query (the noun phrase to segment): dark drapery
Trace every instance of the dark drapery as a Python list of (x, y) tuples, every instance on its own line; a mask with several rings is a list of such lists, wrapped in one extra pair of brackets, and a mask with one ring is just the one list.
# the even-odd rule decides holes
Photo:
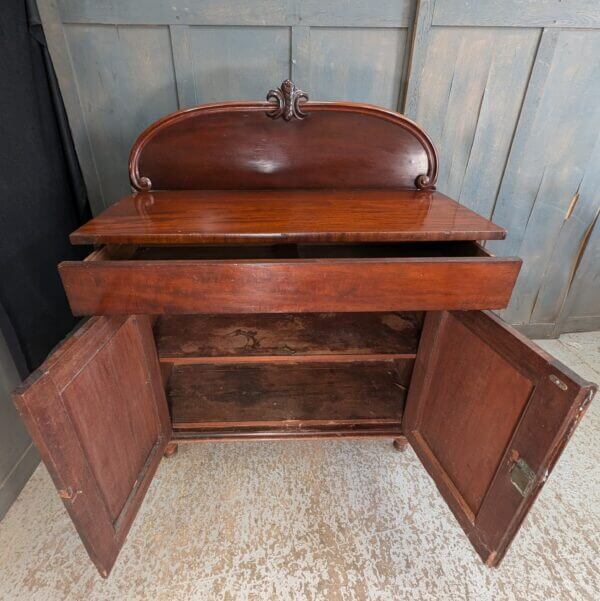
[(50, 350), (76, 323), (68, 307), (56, 267), (61, 260), (82, 258), (87, 250), (70, 246), (67, 235), (88, 217), (88, 205), (84, 186), (72, 142), (64, 108), (33, 0), (3, 0), (0, 14), (0, 326), (22, 376), (38, 366)]

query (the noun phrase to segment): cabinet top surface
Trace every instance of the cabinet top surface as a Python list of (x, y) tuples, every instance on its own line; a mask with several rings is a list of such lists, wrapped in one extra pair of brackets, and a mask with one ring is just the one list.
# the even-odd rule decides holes
[(125, 197), (71, 234), (70, 239), (73, 244), (217, 244), (383, 242), (504, 239), (506, 233), (504, 229), (439, 192), (395, 189), (278, 189), (265, 190), (200, 190), (141, 192)]

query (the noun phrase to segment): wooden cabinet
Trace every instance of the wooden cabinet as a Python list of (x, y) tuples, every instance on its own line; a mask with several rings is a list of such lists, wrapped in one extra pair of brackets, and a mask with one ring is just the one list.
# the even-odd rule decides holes
[(483, 245), (485, 240), (503, 238), (505, 231), (434, 190), (438, 157), (427, 135), (403, 116), (355, 103), (309, 103), (286, 82), (270, 102), (214, 104), (176, 113), (147, 128), (133, 147), (130, 162), (131, 183), (136, 190), (71, 235), (72, 243), (97, 245), (86, 261), (61, 263), (60, 274), (74, 314), (93, 316), (52, 355), (15, 393), (15, 401), (90, 555), (103, 577), (109, 574), (161, 457), (174, 453), (178, 440), (387, 436), (395, 439), (397, 449), (410, 442), (480, 556), (490, 567), (498, 564), (596, 390), (486, 310), (506, 307), (521, 264), (518, 258), (492, 256)]

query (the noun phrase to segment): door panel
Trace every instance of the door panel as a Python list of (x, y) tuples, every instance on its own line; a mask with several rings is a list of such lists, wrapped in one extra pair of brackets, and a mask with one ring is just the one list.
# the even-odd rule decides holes
[(104, 578), (110, 572), (171, 435), (171, 425), (149, 319), (146, 315), (108, 318), (93, 318), (58, 348), (47, 360), (14, 394), (15, 402), (67, 508), (91, 558)]
[(489, 566), (498, 565), (526, 514), (592, 397), (596, 387), (580, 378), (491, 313), (471, 311), (427, 313), (407, 402), (403, 428), (412, 445), (479, 554)]

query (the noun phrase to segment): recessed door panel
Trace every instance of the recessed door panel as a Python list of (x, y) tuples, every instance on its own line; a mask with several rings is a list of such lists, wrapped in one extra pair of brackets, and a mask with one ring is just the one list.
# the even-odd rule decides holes
[(467, 312), (432, 312), (427, 314), (406, 406), (403, 428), (412, 445), (479, 554), (487, 564), (493, 566), (499, 563), (592, 397), (596, 387), (580, 378), (491, 313), (471, 311)]
[(47, 360), (14, 394), (14, 400), (69, 512), (87, 550), (102, 576), (106, 577), (114, 563), (171, 435), (171, 425), (165, 396), (161, 383), (157, 356), (148, 315), (131, 317), (93, 318), (54, 352)]

